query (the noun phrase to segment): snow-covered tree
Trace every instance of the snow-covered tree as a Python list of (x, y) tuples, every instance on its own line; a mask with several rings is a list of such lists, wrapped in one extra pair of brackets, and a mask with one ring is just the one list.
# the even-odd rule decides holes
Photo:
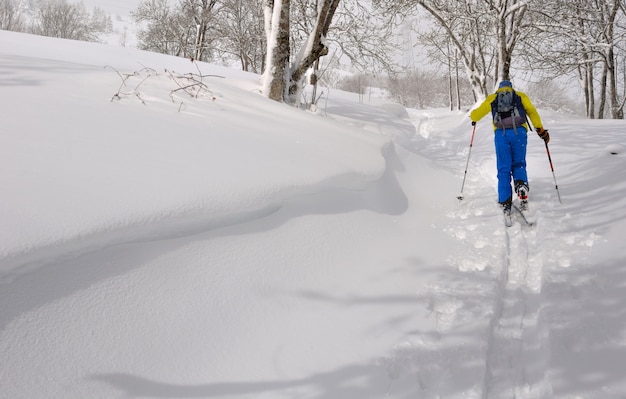
[[(543, 7), (534, 7), (531, 13), (533, 24), (533, 40), (526, 40), (528, 61), (536, 70), (540, 70), (546, 77), (554, 77), (575, 74), (580, 82), (584, 97), (587, 116), (591, 118), (602, 117), (607, 113), (613, 118), (624, 118), (624, 84), (623, 65), (626, 48), (623, 44), (626, 37), (626, 30), (624, 26), (625, 8), (623, 0), (588, 1), (584, 0), (553, 0), (540, 3)], [(610, 111), (606, 113), (607, 101)], [(620, 61), (622, 66), (622, 73), (620, 73)], [(596, 105), (596, 98), (600, 101)]]
[(111, 32), (112, 28), (112, 24), (109, 16), (96, 7), (92, 15), (87, 11), (82, 3), (69, 3), (65, 0), (49, 0), (36, 4), (32, 18), (31, 32), (38, 35), (77, 40), (88, 41), (99, 41), (99, 34)]
[(15, 0), (0, 0), (0, 30), (21, 31), (25, 29), (23, 14), (19, 8), (19, 3)]
[[(213, 42), (218, 38), (216, 26), (217, 26), (218, 0), (181, 0), (178, 6), (180, 16), (179, 20), (185, 24), (180, 27), (187, 38), (187, 46), (186, 53), (191, 54), (191, 58), (199, 60), (206, 60), (211, 58), (205, 55), (211, 51)], [(215, 31), (215, 34), (210, 34), (211, 29)]]
[[(466, 75), (477, 97), (482, 97), (490, 91), (489, 82), (512, 78), (512, 70), (528, 69), (530, 75), (545, 79), (571, 75), (579, 78), (584, 95), (588, 117), (608, 115), (614, 118), (623, 118), (626, 93), (626, 39), (626, 0), (467, 0), (451, 1), (429, 0), (375, 0), (377, 4), (396, 14), (399, 20), (415, 17), (422, 9), (430, 18), (429, 23), (438, 25), (444, 34), (435, 35), (428, 30), (423, 37), (429, 38), (426, 44), (441, 50), (445, 42), (449, 41), (456, 51), (447, 51), (449, 57), (456, 53), (464, 67)], [(450, 58), (446, 64), (455, 65)]]
[[(268, 46), (266, 68), (264, 76), (264, 93), (273, 99), (298, 105), (307, 72), (312, 69), (321, 58), (329, 53), (331, 47), (349, 58), (353, 67), (360, 69), (382, 67), (389, 67), (393, 62), (390, 50), (394, 47), (389, 39), (392, 35), (391, 24), (370, 4), (355, 0), (265, 0), (265, 8), (267, 40)], [(287, 38), (287, 32), (292, 36)]]
[(267, 45), (264, 31), (263, 0), (224, 0), (221, 6), (221, 16), (218, 27), (220, 36), (217, 46), (217, 52), (234, 57), (240, 62), (242, 70), (259, 73), (263, 71), (265, 66)]
[(289, 45), (290, 37), (289, 33), (290, 19), (290, 0), (264, 0), (265, 29), (267, 45), (267, 60), (265, 64), (266, 68), (264, 72), (263, 83), (263, 94), (271, 99), (278, 101), (283, 101), (286, 97), (289, 78), (288, 74), (289, 68), (289, 58), (290, 54)]
[(443, 28), (463, 65), (476, 97), (484, 97), (490, 91), (489, 78), (494, 81), (510, 78), (512, 58), (520, 39), (524, 33), (524, 16), (528, 9), (529, 0), (467, 0), (451, 1), (427, 0), (375, 0), (383, 7), (399, 16), (413, 13), (418, 10), (425, 10), (431, 18), (433, 22)]
[[(451, 41), (440, 26), (435, 26), (423, 32), (418, 31), (418, 39), (421, 44), (425, 46), (427, 58), (428, 62), (436, 66), (435, 70), (442, 70), (444, 65), (447, 71), (448, 104), (451, 110), (460, 110), (464, 102), (461, 91), (461, 86), (468, 86), (465, 80), (461, 82), (459, 70), (461, 66), (459, 61), (458, 50), (451, 45)], [(477, 98), (474, 95), (473, 102), (476, 102)]]
[(138, 32), (139, 48), (160, 53), (178, 56), (184, 55), (185, 42), (181, 42), (181, 35), (177, 28), (180, 25), (176, 13), (170, 6), (167, 0), (143, 0), (135, 10), (130, 14), (138, 24), (142, 24), (145, 28)]
[(143, 0), (132, 14), (136, 21), (144, 26), (138, 35), (140, 48), (147, 50), (205, 61), (231, 63), (236, 59), (240, 62), (242, 69), (260, 73), (264, 68), (266, 45), (263, 26), (262, 0), (180, 0), (172, 5), (168, 0)]
[[(138, 37), (141, 49), (206, 61), (212, 60), (211, 53), (214, 48), (213, 42), (218, 38), (217, 27), (218, 0), (182, 0), (173, 7), (169, 4), (168, 0), (143, 0), (132, 14), (137, 23), (145, 23), (145, 29), (139, 32)], [(211, 35), (210, 31), (214, 31)]]
[(312, 67), (319, 58), (328, 53), (328, 48), (324, 42), (340, 0), (317, 0), (315, 9), (314, 22), (308, 37), (291, 63), (290, 60), (291, 56), (290, 49), (290, 12), (291, 0), (265, 0), (264, 4), (265, 14), (267, 42), (268, 47), (267, 54), (266, 70), (264, 76), (264, 94), (270, 98), (279, 101), (286, 101), (294, 104), (298, 101), (306, 71)]

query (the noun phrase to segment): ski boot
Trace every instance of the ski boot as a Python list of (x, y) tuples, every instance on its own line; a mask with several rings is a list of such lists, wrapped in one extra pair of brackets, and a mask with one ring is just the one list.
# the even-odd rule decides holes
[(518, 196), (520, 203), (520, 211), (527, 211), (528, 209), (528, 197), (529, 187), (527, 183), (523, 181), (520, 180), (515, 182), (515, 190)]

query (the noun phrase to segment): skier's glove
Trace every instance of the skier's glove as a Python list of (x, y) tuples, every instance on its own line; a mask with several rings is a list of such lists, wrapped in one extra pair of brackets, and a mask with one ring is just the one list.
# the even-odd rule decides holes
[(549, 131), (542, 128), (536, 128), (536, 131), (540, 138), (543, 139), (546, 144), (548, 144), (550, 140), (550, 137), (548, 132)]
[(476, 124), (475, 120), (474, 122), (473, 120), (471, 123), (472, 126), (475, 126)]

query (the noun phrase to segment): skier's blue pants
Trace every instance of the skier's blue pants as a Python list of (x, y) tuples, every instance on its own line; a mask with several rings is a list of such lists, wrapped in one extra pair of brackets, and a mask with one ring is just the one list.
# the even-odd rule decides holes
[(524, 127), (520, 126), (516, 128), (500, 129), (499, 127), (495, 132), (495, 145), (497, 161), (498, 195), (498, 201), (502, 203), (512, 198), (511, 177), (515, 181), (520, 180), (527, 183), (526, 159), (527, 139), (527, 132)]

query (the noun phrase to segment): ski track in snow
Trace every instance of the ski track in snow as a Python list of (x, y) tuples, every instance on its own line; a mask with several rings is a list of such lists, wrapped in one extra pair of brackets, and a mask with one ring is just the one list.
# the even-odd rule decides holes
[[(483, 398), (549, 399), (555, 397), (548, 373), (551, 353), (549, 327), (542, 317), (544, 302), (542, 290), (546, 273), (551, 268), (569, 267), (574, 259), (585, 254), (597, 239), (596, 234), (574, 233), (565, 234), (550, 223), (556, 196), (545, 183), (531, 202), (530, 217), (536, 224), (528, 227), (517, 214), (512, 227), (505, 227), (496, 200), (495, 160), (493, 165), (488, 163), (477, 165), (470, 162), (465, 189), (465, 199), (459, 202), (458, 210), (450, 212), (449, 216), (453, 221), (448, 231), (467, 249), (449, 261), (464, 273), (490, 273), (493, 278), (493, 300), (491, 309), (472, 309), (488, 317), (484, 355), (484, 382), (470, 397)], [(447, 132), (436, 132), (442, 139), (434, 140), (428, 120), (430, 116), (425, 111), (414, 111), (412, 118), (418, 133), (410, 147), (417, 153), (424, 152), (441, 167), (457, 173), (452, 166), (464, 165), (468, 148), (454, 147), (446, 139)], [(467, 293), (454, 287), (447, 287), (451, 297), (446, 301), (447, 305), (438, 309), (438, 320), (447, 325), (446, 330), (454, 330), (456, 320), (463, 320), (461, 312), (469, 312), (461, 303), (467, 300), (454, 300), (455, 293), (461, 296)], [(474, 143), (474, 151), (495, 151), (484, 136), (479, 150)], [(544, 241), (553, 244), (546, 248)], [(475, 159), (489, 158), (475, 155)], [(476, 286), (477, 296), (481, 290)], [(432, 301), (443, 302), (441, 298)], [(536, 139), (529, 135), (529, 140)]]
[(512, 227), (505, 229), (505, 242), (500, 276), (497, 285), (496, 301), (490, 325), (486, 363), (484, 390), (483, 398), (499, 397), (525, 398), (549, 397), (551, 390), (549, 383), (545, 381), (548, 339), (539, 322), (539, 302), (537, 298), (540, 293), (543, 264), (540, 258), (531, 254), (539, 252), (536, 248), (537, 227), (521, 226), (517, 220)]
[[(469, 220), (489, 216), (490, 222), (495, 228), (489, 236), (483, 236), (476, 225), (467, 222), (467, 231), (463, 234), (455, 233), (461, 239), (469, 237), (469, 243), (479, 253), (474, 258), (457, 260), (459, 269), (468, 272), (474, 270), (480, 272), (491, 271), (494, 279), (493, 286), (493, 308), (485, 311), (490, 314), (486, 336), (484, 381), (482, 387), (482, 398), (551, 398), (551, 388), (545, 377), (549, 352), (547, 334), (540, 321), (541, 290), (543, 275), (543, 261), (538, 237), (542, 236), (541, 221), (533, 227), (520, 224), (520, 219), (515, 216), (513, 226), (505, 228), (498, 206), (491, 203), (481, 206), (469, 213), (464, 209), (465, 204), (461, 204), (458, 213), (451, 216)], [(487, 247), (486, 253), (498, 253), (492, 249), (500, 246), (501, 257), (484, 257), (480, 250)]]

